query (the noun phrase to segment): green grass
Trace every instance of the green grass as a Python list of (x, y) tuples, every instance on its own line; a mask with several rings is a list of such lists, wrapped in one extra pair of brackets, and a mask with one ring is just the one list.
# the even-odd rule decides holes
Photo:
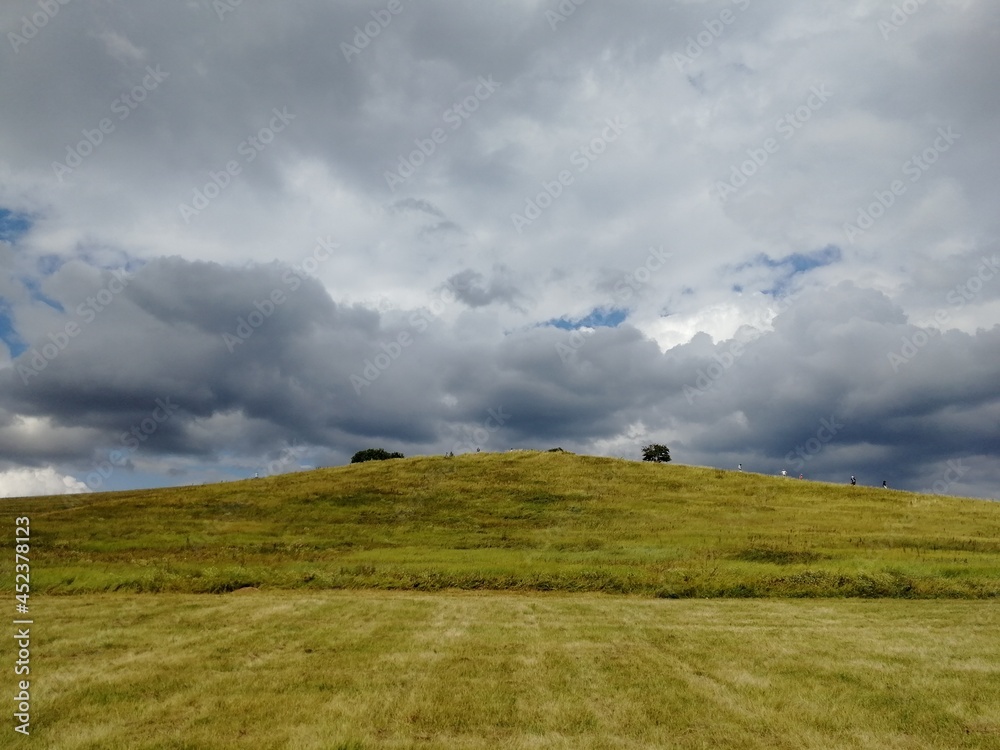
[[(35, 722), (30, 743), (50, 750), (288, 748), (299, 750), (345, 748), (587, 749), (592, 748), (735, 748), (805, 750), (892, 748), (915, 750), (1000, 747), (1000, 640), (995, 636), (1000, 603), (959, 601), (738, 600), (672, 601), (594, 594), (560, 594), (253, 591), (210, 597), (185, 594), (44, 596), (34, 612), (38, 655), (33, 665)], [(15, 746), (10, 729), (0, 734), (0, 746)]]
[[(0, 731), (0, 748), (31, 744), (56, 750), (271, 748), (365, 750), (372, 748), (560, 749), (619, 748), (935, 749), (1000, 748), (1000, 641), (996, 638), (1000, 587), (1000, 504), (807, 482), (742, 473), (561, 454), (527, 452), (385, 461), (212, 486), (4, 501), (0, 508), (9, 532), (17, 515), (31, 518), (32, 739)], [(14, 589), (10, 565), (1, 569), (5, 592)], [(2, 689), (16, 693), (10, 660)]]
[(1000, 503), (825, 484), (709, 469), (550, 453), (518, 452), (372, 462), (270, 478), (205, 486), (4, 501), (5, 516), (31, 516), (33, 592), (59, 594), (116, 591), (142, 592), (219, 593), (250, 586), (271, 589), (477, 590), (603, 592), (667, 598), (741, 597), (993, 598), (1000, 594)]

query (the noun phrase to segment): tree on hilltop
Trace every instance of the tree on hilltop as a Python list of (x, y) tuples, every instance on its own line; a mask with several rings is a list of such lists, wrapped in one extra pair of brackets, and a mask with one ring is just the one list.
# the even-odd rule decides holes
[(399, 458), (404, 458), (404, 454), (397, 452), (390, 453), (383, 449), (379, 448), (370, 448), (359, 451), (352, 456), (351, 463), (359, 463), (367, 461), (392, 459)]
[(648, 461), (664, 463), (671, 461), (668, 447), (660, 444), (651, 444), (642, 448), (643, 461)]

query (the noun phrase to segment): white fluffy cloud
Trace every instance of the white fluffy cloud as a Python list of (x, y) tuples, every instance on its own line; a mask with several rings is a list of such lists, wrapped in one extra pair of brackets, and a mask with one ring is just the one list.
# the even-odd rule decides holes
[(82, 493), (88, 491), (85, 484), (73, 477), (60, 474), (51, 467), (46, 467), (37, 469), (25, 468), (8, 470), (0, 473), (0, 497), (4, 498)]

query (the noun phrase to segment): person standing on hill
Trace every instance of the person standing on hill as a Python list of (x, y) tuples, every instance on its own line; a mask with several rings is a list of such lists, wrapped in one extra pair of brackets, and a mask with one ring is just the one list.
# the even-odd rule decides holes
[(851, 486), (856, 486), (856, 478), (853, 474), (850, 479), (850, 482)]
[(885, 480), (883, 480), (882, 487), (884, 489), (888, 489), (887, 481)]

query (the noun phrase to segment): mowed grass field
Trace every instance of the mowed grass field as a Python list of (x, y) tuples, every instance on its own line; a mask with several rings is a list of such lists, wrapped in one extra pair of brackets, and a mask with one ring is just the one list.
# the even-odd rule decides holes
[[(1000, 748), (1000, 504), (677, 466), (551, 453), (519, 452), (385, 461), (211, 486), (3, 501), (1, 508), (10, 537), (18, 515), (31, 520), (32, 737), (0, 730), (0, 747), (97, 748), (862, 748)], [(12, 650), (10, 655), (3, 687), (16, 693)], [(1, 569), (13, 613), (13, 570)]]
[(211, 596), (182, 594), (45, 596), (34, 612), (38, 633), (33, 736), (19, 745), (8, 728), (0, 743), (64, 750), (131, 748), (285, 748), (322, 750), (384, 748), (545, 748), (579, 750), (592, 748), (943, 749), (1000, 747), (1000, 645), (997, 602), (946, 600), (662, 600), (595, 594), (260, 591)]

